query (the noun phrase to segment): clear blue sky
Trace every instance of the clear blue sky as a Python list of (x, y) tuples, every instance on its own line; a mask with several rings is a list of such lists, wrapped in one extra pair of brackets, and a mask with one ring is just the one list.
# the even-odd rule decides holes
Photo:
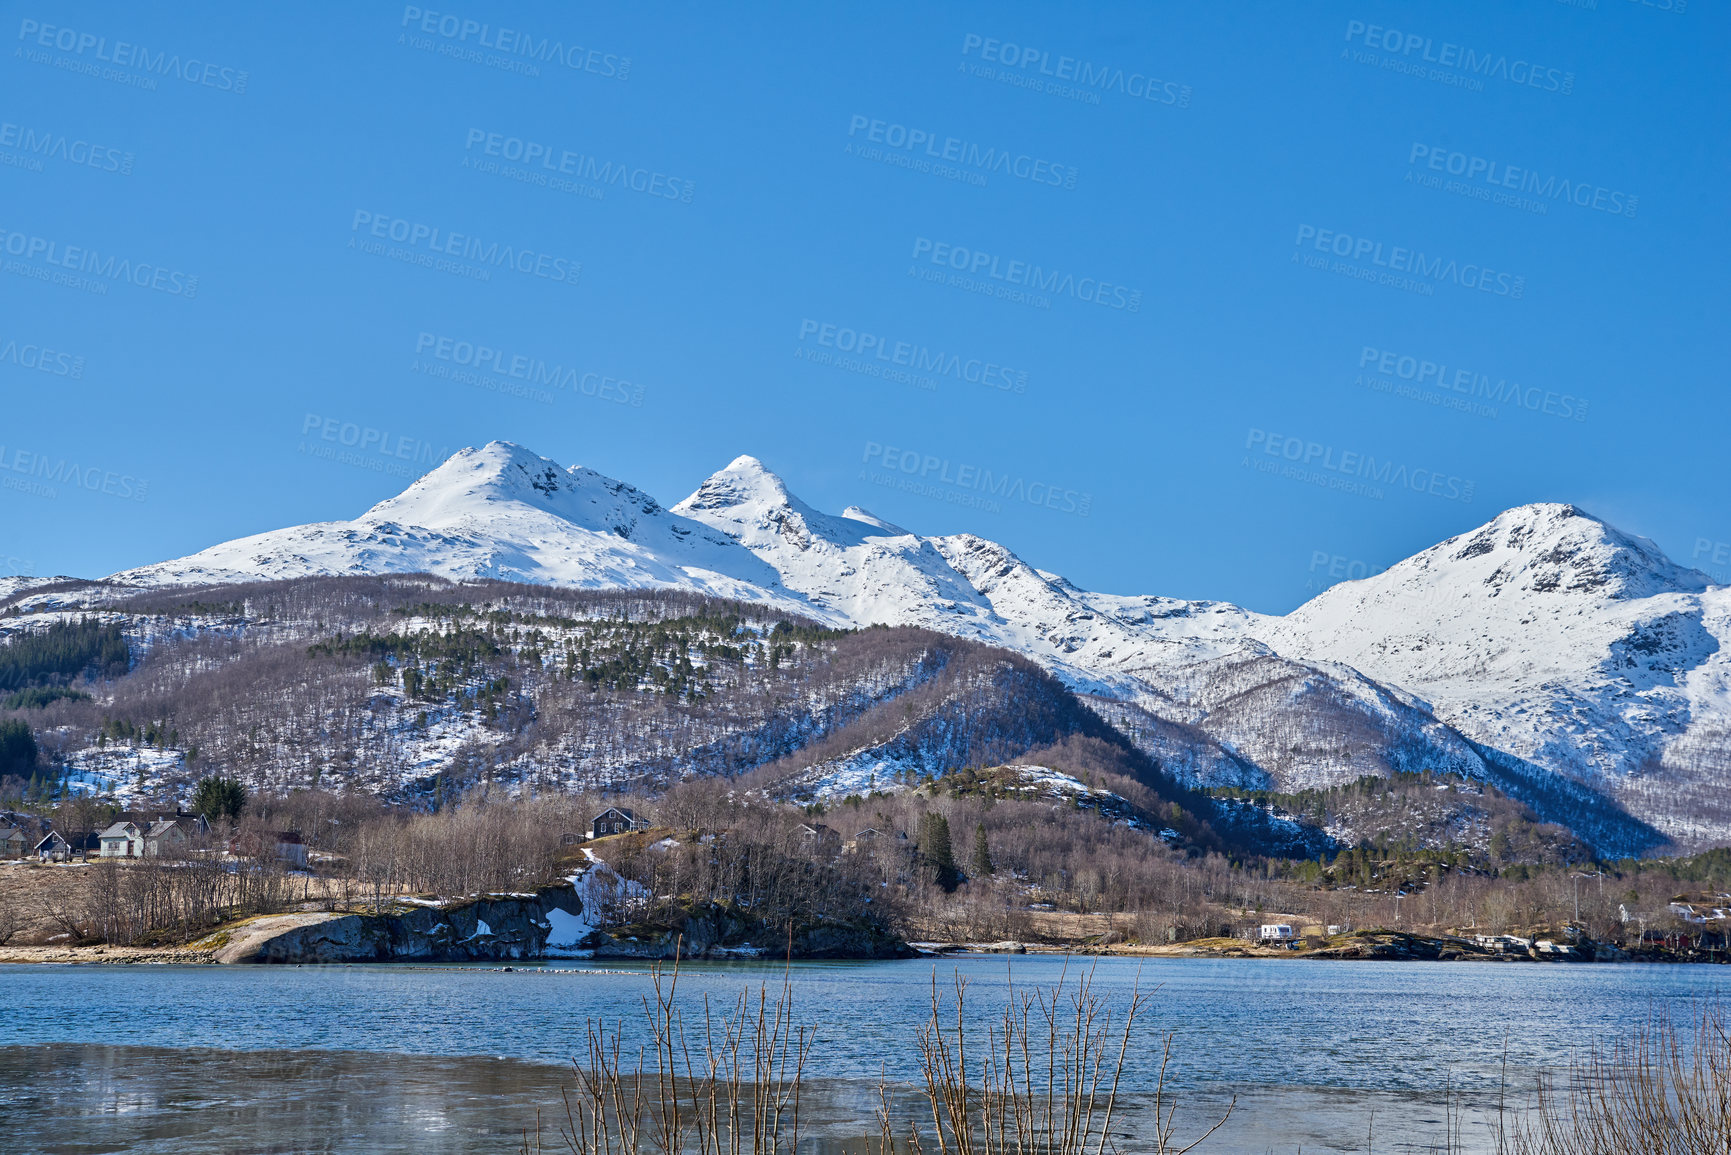
[[(756, 454), (819, 508), (856, 504), (923, 533), (974, 531), (1092, 589), (1220, 598), (1283, 612), (1353, 565), (1376, 569), (1522, 502), (1573, 501), (1731, 580), (1731, 501), (1726, 364), (1727, 14), (1702, 0), (1481, 3), (963, 5), (785, 5), (743, 14), (706, 5), (463, 4), (347, 11), (188, 5), (150, 15), (126, 5), (12, 5), (0, 75), (0, 391), (0, 567), (95, 576), (286, 524), (351, 517), (405, 485), (436, 453), (501, 437), (629, 481), (671, 504), (739, 453)], [(867, 333), (866, 372), (831, 363)], [(913, 465), (926, 490), (885, 485)]]

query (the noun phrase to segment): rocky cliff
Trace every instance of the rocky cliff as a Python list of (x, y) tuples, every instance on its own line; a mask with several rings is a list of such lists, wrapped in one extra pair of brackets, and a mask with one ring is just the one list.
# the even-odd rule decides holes
[(454, 962), (515, 960), (572, 952), (556, 944), (575, 942), (589, 928), (582, 921), (582, 905), (573, 886), (567, 883), (520, 895), (492, 895), (448, 905), (424, 905), (395, 901), (378, 914), (293, 915), (254, 923), (217, 954), (221, 963), (342, 963), (420, 961)]
[(689, 912), (680, 925), (631, 925), (593, 933), (586, 941), (596, 958), (671, 959), (675, 957), (716, 959), (766, 957), (879, 959), (913, 957), (918, 953), (900, 938), (866, 922), (823, 919), (792, 927), (771, 927), (734, 908), (713, 903)]
[[(231, 930), (215, 955), (218, 962), (299, 964), (506, 961), (567, 957), (671, 959), (675, 956), (714, 959), (784, 956), (790, 948), (788, 930), (768, 927), (740, 911), (721, 906), (704, 906), (674, 924), (635, 924), (600, 931), (587, 920), (579, 888), (568, 882), (520, 895), (494, 895), (448, 904), (392, 901), (379, 913), (299, 913), (260, 919)], [(915, 952), (898, 938), (870, 925), (824, 920), (793, 928), (791, 948), (794, 958), (888, 958), (912, 956)]]

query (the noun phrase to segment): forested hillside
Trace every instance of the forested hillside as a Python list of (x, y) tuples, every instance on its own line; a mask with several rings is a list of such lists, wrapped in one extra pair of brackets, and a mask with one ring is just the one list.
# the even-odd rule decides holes
[[(241, 583), (143, 592), (102, 583), (66, 583), (0, 600), (0, 720), (17, 732), (0, 778), (0, 803), (87, 794), (127, 806), (175, 806), (201, 778), (234, 778), (264, 798), (299, 790), (366, 794), (390, 805), (436, 810), (480, 788), (522, 797), (615, 791), (655, 796), (681, 780), (723, 779), (774, 800), (814, 806), (896, 792), (959, 771), (1032, 764), (1097, 781), (1138, 808), (1150, 837), (1196, 851), (1312, 857), (1363, 844), (1460, 849), (1491, 860), (1493, 838), (1510, 859), (1568, 861), (1591, 849), (1539, 816), (1591, 814), (1578, 799), (1549, 796), (1580, 787), (1491, 758), (1420, 718), (1397, 734), (1379, 727), (1411, 706), (1371, 683), (1319, 679), (1270, 653), (1214, 664), (1194, 722), (1175, 722), (1129, 702), (1080, 694), (1026, 656), (920, 627), (836, 628), (769, 608), (678, 591), (599, 591), (409, 575)], [(1373, 794), (1329, 783), (1271, 792), (1263, 767), (1302, 757), (1318, 750), (1390, 786)], [(1458, 784), (1446, 792), (1412, 784), (1429, 774)]]
[(154, 592), (114, 600), (105, 587), (68, 588), (5, 606), (0, 654), (21, 689), (4, 704), (40, 741), (39, 765), (6, 785), (9, 796), (58, 791), (112, 796), (121, 803), (171, 805), (203, 777), (233, 777), (256, 791), (364, 791), (394, 803), (436, 808), (481, 785), (524, 794), (628, 789), (653, 793), (685, 778), (735, 778), (769, 797), (812, 803), (887, 791), (955, 770), (1007, 763), (1035, 752), (1072, 751), (1056, 760), (1132, 782), (1174, 838), (1207, 848), (1258, 840), (1259, 820), (1213, 830), (1214, 802), (1179, 783), (1046, 671), (1019, 655), (918, 628), (835, 629), (750, 606), (681, 593), (576, 591), (502, 583), (461, 583), (420, 577), (328, 578)]
[[(1393, 918), (1423, 893), (1427, 923), (1523, 926), (1558, 920), (1594, 850), (1501, 784), (1520, 781), (1519, 766), (1480, 776), (1429, 764), (1449, 741), (1391, 764), (1374, 720), (1407, 707), (1366, 685), (1370, 711), (1348, 698), (1282, 715), (1281, 698), (1339, 695), (1272, 655), (1216, 678), (1211, 712), (1264, 735), (1263, 764), (1305, 743), (1363, 763), (1356, 781), (1268, 790), (1244, 760), (1244, 786), (1193, 787), (1197, 764), (1240, 758), (1206, 716), (1179, 723), (1076, 691), (1024, 655), (919, 627), (842, 629), (764, 607), (672, 591), (588, 591), (405, 575), (305, 579), (150, 591), (74, 582), (0, 601), (0, 817), (32, 832), (89, 834), (124, 812), (147, 816), (189, 805), (214, 816), (215, 832), (188, 857), (208, 871), (161, 863), (126, 873), (131, 889), (74, 894), (78, 872), (44, 874), (53, 884), (0, 937), (138, 942), (166, 934), (181, 942), (228, 917), (279, 909), (318, 879), (325, 903), (353, 904), (369, 884), (408, 894), (515, 890), (572, 869), (570, 844), (600, 807), (625, 804), (663, 831), (611, 851), (617, 870), (666, 903), (621, 907), (616, 919), (679, 920), (726, 907), (774, 923), (835, 919), (913, 935), (989, 938), (1082, 934), (1059, 917), (1117, 912), (1106, 931), (1149, 939), (1207, 937), (1281, 907), (1340, 922)], [(271, 870), (241, 894), (212, 851), (277, 829), (304, 833), (314, 872), (300, 879)], [(1630, 864), (1616, 870), (1638, 884), (1593, 895), (1592, 914), (1608, 935), (1620, 905), (1659, 922), (1673, 875)], [(1331, 711), (1356, 724), (1320, 730)]]

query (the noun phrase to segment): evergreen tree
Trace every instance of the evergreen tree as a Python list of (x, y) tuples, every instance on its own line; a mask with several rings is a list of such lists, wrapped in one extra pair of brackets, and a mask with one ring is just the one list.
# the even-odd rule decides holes
[(973, 874), (977, 877), (990, 876), (995, 872), (989, 849), (986, 833), (983, 824), (977, 824), (975, 833), (971, 867)]
[(107, 625), (86, 619), (75, 622), (59, 621), (43, 631), (15, 635), (0, 647), (0, 689), (13, 691), (34, 685), (62, 684), (91, 669), (100, 677), (117, 677), (126, 673), (130, 663), (130, 651), (118, 625)]
[(247, 791), (239, 780), (213, 777), (200, 781), (194, 791), (192, 802), (193, 810), (211, 822), (222, 818), (237, 819), (247, 801)]
[(28, 723), (15, 719), (0, 723), (0, 778), (11, 774), (21, 777), (34, 771), (38, 757), (38, 747)]
[(946, 891), (953, 891), (960, 882), (960, 873), (955, 863), (947, 819), (939, 814), (928, 812), (920, 816), (917, 831), (917, 851), (932, 880)]

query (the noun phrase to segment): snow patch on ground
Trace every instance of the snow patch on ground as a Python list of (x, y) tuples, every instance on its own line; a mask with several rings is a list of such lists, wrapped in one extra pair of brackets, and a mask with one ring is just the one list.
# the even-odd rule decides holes
[(148, 799), (175, 792), (188, 776), (183, 750), (148, 747), (107, 746), (79, 749), (68, 754), (65, 761), (69, 788), (81, 794), (92, 796), (110, 796), (124, 808), (132, 808)]
[(585, 846), (583, 853), (590, 863), (588, 868), (567, 878), (575, 889), (580, 906), (580, 913), (575, 914), (555, 908), (547, 914), (551, 928), (546, 945), (546, 956), (556, 958), (590, 958), (594, 951), (578, 946), (586, 937), (608, 923), (605, 914), (647, 900), (649, 894), (646, 888), (633, 881), (624, 879)]
[(821, 768), (821, 775), (808, 787), (812, 797), (822, 801), (838, 800), (851, 795), (867, 796), (874, 791), (889, 794), (905, 788), (896, 779), (906, 772), (923, 773), (923, 768), (901, 759), (887, 757), (868, 751), (853, 757), (830, 763)]
[(583, 939), (596, 928), (582, 916), (556, 908), (549, 911), (547, 916), (550, 928), (546, 943), (548, 950), (568, 951), (576, 948)]

